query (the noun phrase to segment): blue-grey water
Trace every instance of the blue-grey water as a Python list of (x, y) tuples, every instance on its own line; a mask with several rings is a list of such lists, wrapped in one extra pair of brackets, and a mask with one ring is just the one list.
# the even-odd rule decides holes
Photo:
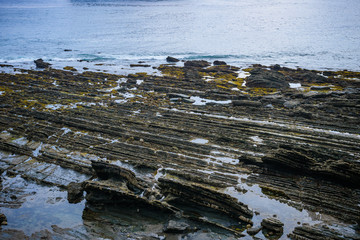
[[(341, 69), (360, 70), (360, 0), (174, 0), (4, 0), (0, 0), (0, 63), (19, 64), (23, 66), (33, 67), (33, 60), (39, 58), (49, 61), (59, 67), (67, 65), (78, 66), (86, 64), (96, 68), (95, 64), (104, 63), (115, 69), (142, 60), (154, 65), (164, 63), (167, 55), (185, 59), (203, 59), (212, 60), (217, 59), (241, 66), (255, 63), (266, 64), (280, 64), (285, 66), (315, 69)], [(90, 63), (78, 62), (87, 59)], [(63, 51), (68, 48), (73, 51)]]

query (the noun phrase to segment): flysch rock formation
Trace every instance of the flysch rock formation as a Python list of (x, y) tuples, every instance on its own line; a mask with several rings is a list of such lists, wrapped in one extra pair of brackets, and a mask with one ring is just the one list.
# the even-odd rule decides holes
[[(202, 60), (185, 62), (184, 67), (168, 64), (156, 67), (163, 75), (150, 75), (143, 73), (125, 75), (46, 68), (41, 71), (16, 69), (17, 74), (0, 73), (0, 164), (1, 182), (0, 207), (1, 219), (0, 238), (36, 239), (43, 238), (91, 239), (98, 238), (125, 239), (164, 239), (168, 238), (203, 239), (264, 239), (359, 239), (360, 201), (360, 73), (345, 71), (321, 71), (257, 65), (244, 69), (228, 65), (224, 62), (210, 63)], [(42, 192), (46, 196), (51, 193), (60, 195), (53, 202), (63, 203), (65, 198), (73, 206), (82, 206), (79, 225), (65, 226), (63, 222), (51, 225), (48, 229), (28, 230), (17, 225), (15, 219), (10, 216), (11, 209), (20, 209)]]

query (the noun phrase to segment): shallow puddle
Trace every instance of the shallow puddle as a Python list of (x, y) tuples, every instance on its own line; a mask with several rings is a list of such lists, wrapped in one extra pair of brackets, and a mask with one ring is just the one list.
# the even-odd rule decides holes
[(24, 179), (20, 176), (11, 177), (3, 175), (3, 188), (0, 194), (1, 203), (0, 208), (0, 212), (4, 214), (7, 218), (8, 225), (2, 227), (2, 229), (15, 229), (23, 231), (28, 236), (38, 231), (50, 229), (52, 225), (56, 225), (62, 228), (74, 227), (78, 225), (82, 224), (82, 215), (85, 205), (85, 200), (77, 204), (69, 204), (67, 198), (67, 192), (62, 190), (57, 187), (51, 187), (40, 185)]

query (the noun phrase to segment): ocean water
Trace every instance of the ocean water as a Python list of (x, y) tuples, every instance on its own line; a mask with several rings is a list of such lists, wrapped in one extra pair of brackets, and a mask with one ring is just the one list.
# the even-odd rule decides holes
[(237, 66), (246, 66), (254, 63), (267, 64), (279, 64), (284, 66), (314, 69), (339, 69), (360, 70), (360, 0), (180, 0), (6, 0), (0, 0), (0, 62), (28, 68), (34, 67), (33, 59), (41, 58), (52, 63), (56, 68), (68, 65), (78, 67), (86, 66), (94, 70), (106, 69), (119, 72), (129, 69), (129, 64), (144, 61), (153, 66), (165, 63), (166, 56), (172, 56), (186, 60), (191, 59), (222, 60)]

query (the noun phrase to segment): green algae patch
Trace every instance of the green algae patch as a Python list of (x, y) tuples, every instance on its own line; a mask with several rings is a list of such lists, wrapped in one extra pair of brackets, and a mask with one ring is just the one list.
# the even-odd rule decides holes
[(164, 65), (165, 64), (161, 65), (158, 68), (163, 75), (166, 76), (174, 77), (178, 79), (183, 79), (184, 77), (184, 72), (183, 68), (174, 66)]
[(286, 193), (280, 190), (275, 189), (270, 187), (264, 186), (260, 186), (261, 190), (261, 192), (271, 198), (280, 198), (278, 197), (285, 199), (283, 198), (287, 199), (291, 199), (286, 195)]
[(77, 71), (77, 69), (73, 67), (69, 66), (67, 66), (63, 68), (64, 70), (73, 71)]

